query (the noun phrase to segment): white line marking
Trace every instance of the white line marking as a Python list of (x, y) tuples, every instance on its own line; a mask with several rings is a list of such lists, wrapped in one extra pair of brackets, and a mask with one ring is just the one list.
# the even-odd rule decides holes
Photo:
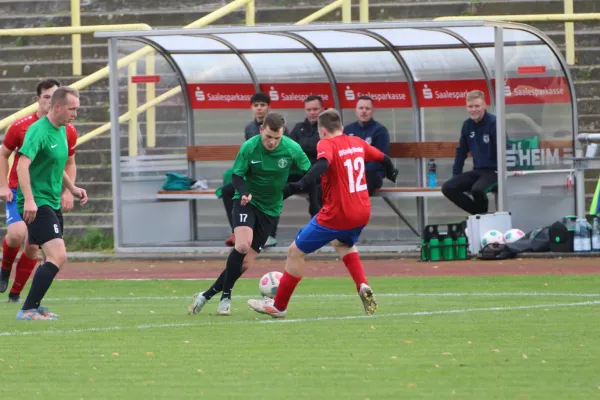
[[(376, 293), (376, 297), (397, 297), (401, 298), (406, 297), (593, 297), (600, 297), (600, 293), (554, 293), (532, 292), (504, 292), (502, 293)], [(147, 300), (177, 300), (192, 299), (192, 294), (185, 296), (141, 296), (119, 297), (80, 297), (50, 298), (44, 299), (44, 302), (49, 301), (55, 302), (58, 301), (136, 301)], [(293, 298), (353, 298), (357, 296), (356, 294), (308, 294), (304, 295), (294, 295)], [(241, 298), (245, 299), (252, 298), (259, 298), (261, 295), (247, 295), (233, 296), (233, 298)]]
[[(241, 321), (221, 322), (212, 322), (212, 321), (196, 323), (160, 324), (147, 324), (128, 327), (119, 327), (121, 326), (91, 328), (68, 330), (63, 330), (0, 332), (0, 337), (25, 336), (47, 334), (68, 334), (98, 332), (169, 328), (192, 327), (215, 325), (245, 325), (258, 324), (312, 322), (352, 320), (371, 318), (387, 318), (394, 317), (457, 314), (474, 312), (495, 311), (512, 311), (545, 308), (572, 307), (595, 305), (600, 305), (600, 301), (588, 301), (584, 302), (532, 305), (527, 306), (478, 308), (413, 312), (381, 314), (373, 316), (362, 315), (333, 317), (322, 317), (295, 319), (245, 320)], [(53, 322), (40, 322), (51, 324)]]

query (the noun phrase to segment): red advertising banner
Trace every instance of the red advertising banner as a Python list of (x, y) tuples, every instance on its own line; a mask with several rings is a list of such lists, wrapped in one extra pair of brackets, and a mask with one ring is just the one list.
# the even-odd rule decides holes
[(202, 84), (198, 83), (196, 84), (188, 84), (187, 87), (193, 109), (248, 109), (251, 107), (250, 100), (251, 96), (256, 92), (254, 85), (242, 83), (206, 83)]
[(321, 97), (326, 108), (334, 106), (333, 95), (329, 83), (264, 83), (260, 85), (260, 89), (270, 97), (271, 101), (271, 107), (275, 109), (304, 109), (304, 100), (310, 95), (317, 95)]
[(541, 77), (539, 78), (513, 78), (505, 80), (505, 103), (510, 105), (519, 104), (535, 104), (558, 103), (571, 103), (569, 86), (565, 77)]
[(136, 76), (132, 76), (131, 78), (131, 82), (134, 83), (159, 83), (160, 81), (160, 76), (158, 75), (138, 75)]
[(370, 96), (373, 100), (374, 108), (411, 108), (412, 106), (408, 83), (404, 82), (354, 82), (352, 83), (338, 83), (337, 88), (340, 98), (341, 108), (355, 108), (357, 100), (361, 96)]
[(486, 100), (489, 105), (489, 94), (485, 80), (462, 80), (440, 81), (427, 81), (415, 82), (415, 89), (416, 89), (420, 107), (426, 108), (431, 107), (450, 107), (465, 106), (466, 102), (466, 96), (470, 91), (477, 90), (484, 92)]

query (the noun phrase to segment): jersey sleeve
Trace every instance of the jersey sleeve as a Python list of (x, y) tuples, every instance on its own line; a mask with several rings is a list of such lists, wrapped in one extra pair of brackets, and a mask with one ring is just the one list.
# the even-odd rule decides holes
[(77, 132), (74, 126), (69, 124), (66, 128), (67, 141), (68, 147), (68, 156), (70, 157), (74, 155), (76, 151), (77, 141), (78, 137)]
[(365, 161), (369, 162), (373, 161), (377, 162), (382, 161), (384, 157), (384, 153), (375, 147), (370, 145), (366, 145), (365, 148)]
[(246, 141), (241, 147), (238, 153), (234, 162), (233, 169), (233, 174), (235, 174), (244, 177), (249, 168), (249, 158), (251, 151), (251, 145), (250, 147), (251, 142)]
[(2, 145), (8, 149), (8, 150), (13, 151), (19, 146), (19, 136), (20, 138), (19, 132), (20, 128), (19, 128), (16, 123), (10, 126), (5, 135)]
[(300, 146), (295, 142), (293, 142), (292, 151), (292, 156), (294, 163), (298, 168), (300, 170), (305, 173), (310, 169), (311, 163), (307, 156)]
[(332, 146), (329, 140), (325, 139), (326, 140), (320, 140), (317, 144), (317, 160), (321, 158), (325, 158), (331, 164), (333, 159), (334, 151)]
[(37, 155), (41, 148), (40, 136), (34, 125), (27, 130), (22, 146), (19, 150), (19, 154), (23, 155), (27, 157), (33, 161)]

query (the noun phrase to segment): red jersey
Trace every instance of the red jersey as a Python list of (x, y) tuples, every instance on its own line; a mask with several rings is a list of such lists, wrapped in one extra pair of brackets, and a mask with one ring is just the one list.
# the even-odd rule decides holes
[(337, 230), (347, 230), (366, 225), (370, 218), (371, 205), (367, 187), (365, 172), (365, 163), (371, 161), (382, 161), (384, 157), (383, 153), (360, 138), (343, 134), (343, 135), (320, 140), (317, 145), (317, 159), (326, 158), (330, 165), (321, 178), (321, 182), (323, 190), (323, 205), (316, 218), (317, 222), (324, 227)]
[[(17, 167), (19, 155), (18, 150), (22, 145), (28, 128), (39, 119), (36, 113), (30, 115), (14, 122), (8, 129), (4, 138), (2, 145), (11, 151), (15, 151), (14, 160), (9, 176), (9, 187), (12, 189), (17, 189), (18, 185)], [(78, 138), (76, 130), (73, 125), (66, 126), (67, 140), (69, 151), (68, 155), (71, 156), (75, 154), (76, 143)]]

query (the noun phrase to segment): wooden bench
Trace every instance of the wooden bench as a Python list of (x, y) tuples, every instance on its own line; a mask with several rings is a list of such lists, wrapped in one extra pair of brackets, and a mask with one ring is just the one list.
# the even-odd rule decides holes
[[(420, 232), (424, 227), (424, 206), (422, 202), (422, 198), (443, 197), (440, 187), (435, 188), (419, 187), (385, 187), (376, 191), (372, 197), (381, 197), (416, 235), (420, 237)], [(445, 158), (454, 159), (458, 142), (392, 142), (390, 146), (389, 156), (393, 158), (406, 159), (436, 159)], [(238, 153), (241, 145), (196, 145), (187, 147), (187, 160), (190, 162), (233, 161)], [(209, 190), (159, 191), (157, 195), (157, 200), (184, 200), (217, 199), (214, 188)], [(415, 198), (420, 202), (417, 206), (421, 209), (419, 213), (419, 226), (416, 230), (406, 219), (391, 200), (393, 198)], [(570, 141), (555, 141), (545, 142), (541, 141), (538, 148), (548, 148), (552, 149), (570, 146)]]

